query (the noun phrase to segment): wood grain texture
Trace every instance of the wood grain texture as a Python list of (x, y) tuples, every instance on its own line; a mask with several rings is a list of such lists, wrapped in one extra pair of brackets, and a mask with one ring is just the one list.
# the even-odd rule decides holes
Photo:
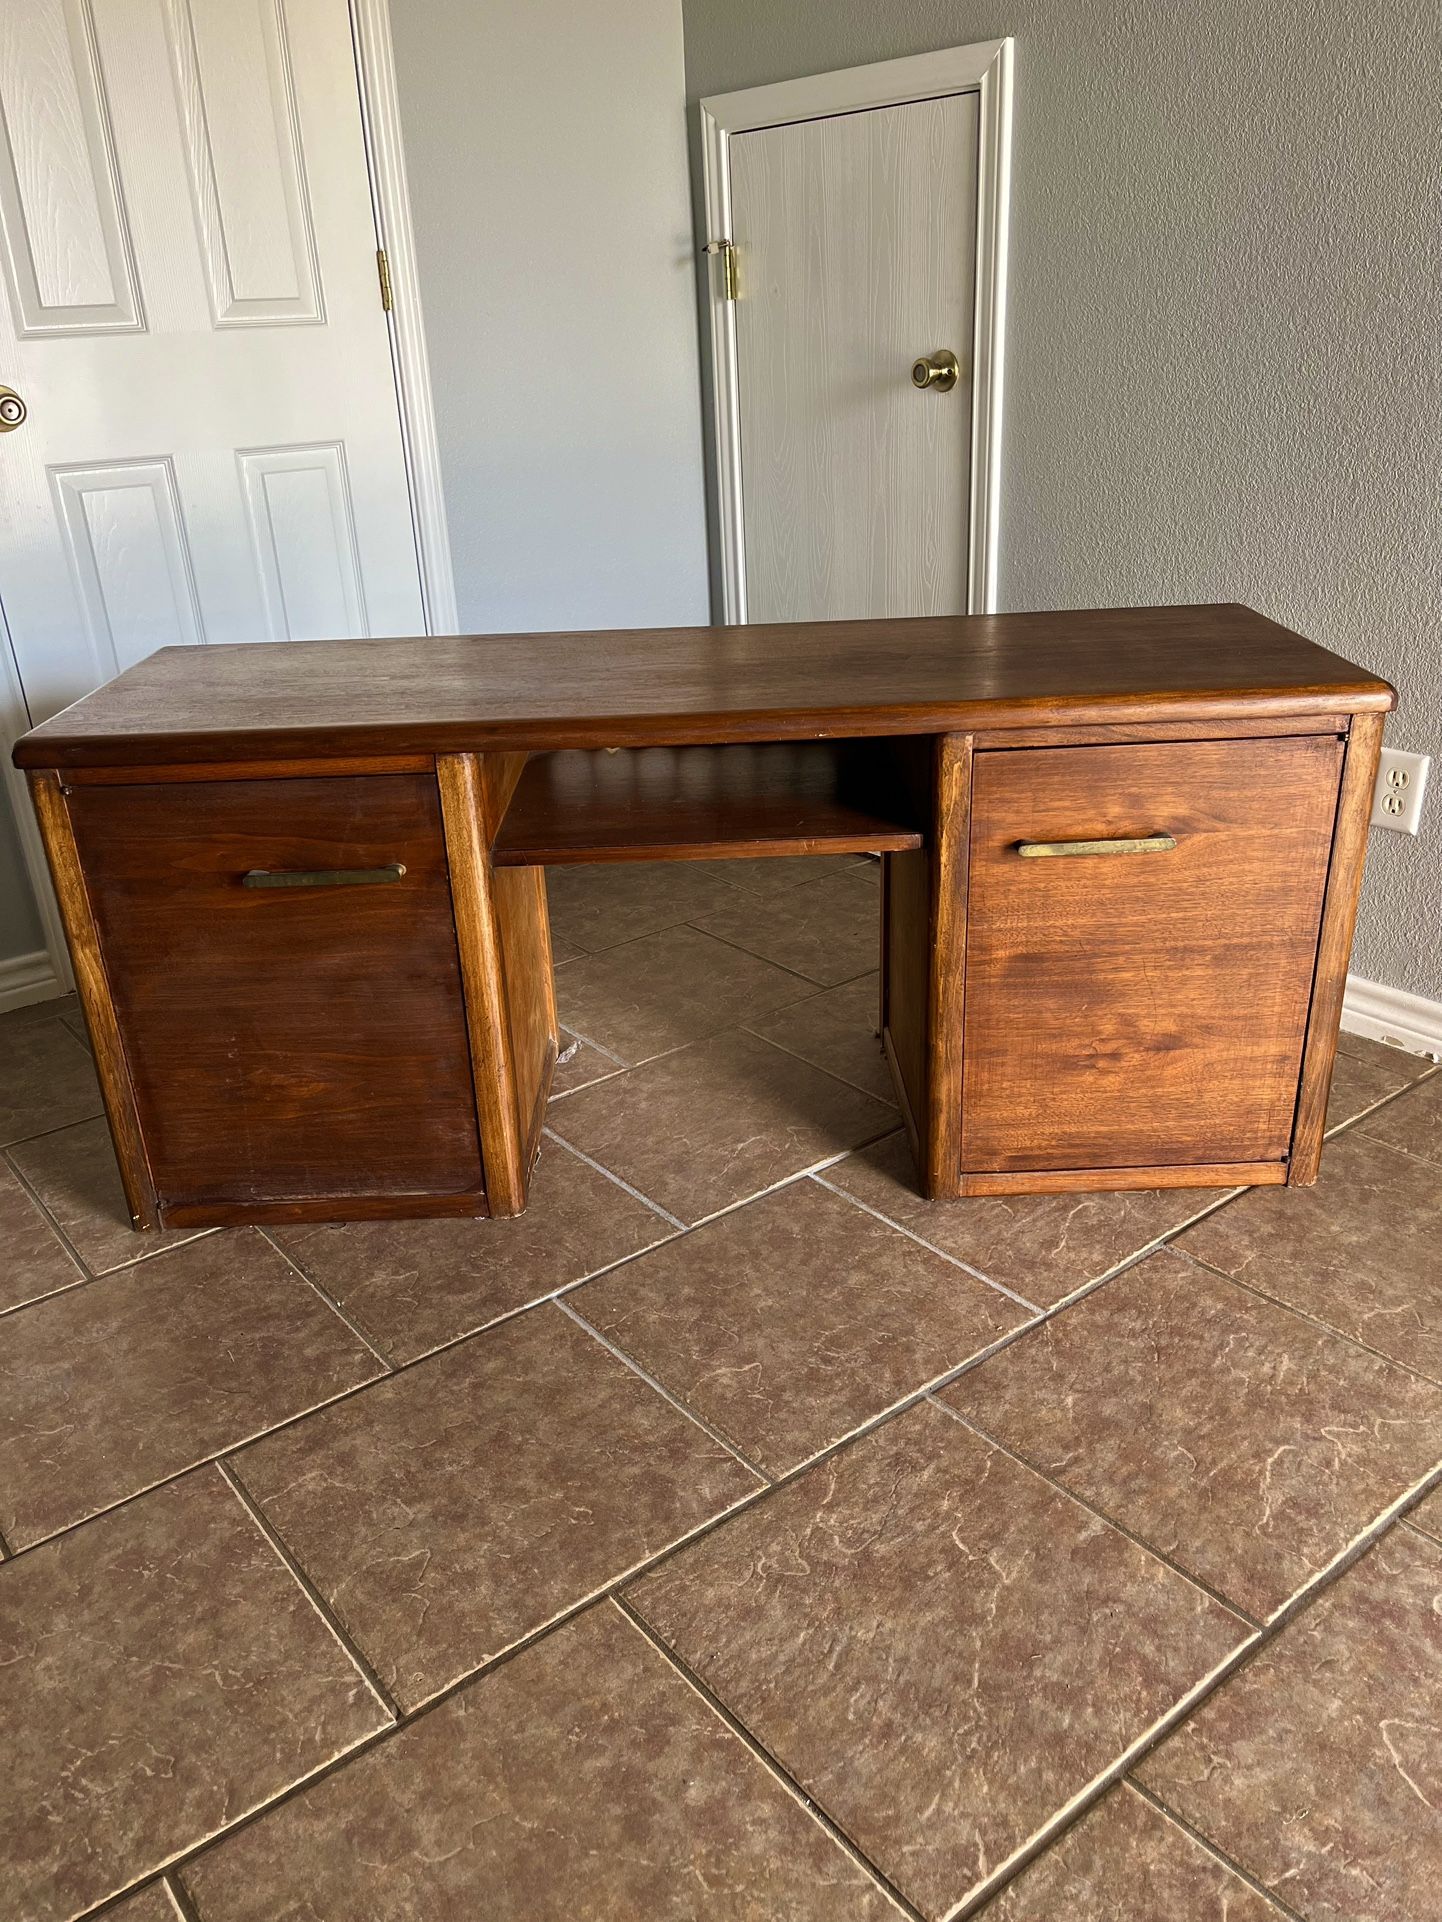
[(873, 852), (921, 845), (921, 828), (899, 791), (884, 750), (864, 742), (798, 742), (749, 745), (560, 752), (532, 757), (497, 834), (492, 856), (497, 867), (617, 860), (745, 858), (766, 855)]
[(544, 869), (533, 867), (493, 870), (492, 880), (511, 1043), (517, 1130), (527, 1178), (537, 1153), (559, 1040), (555, 1001)]
[[(736, 311), (747, 607), (752, 620), (779, 621), (961, 613), (967, 605), (978, 103), (974, 92), (745, 132), (729, 141), (733, 227), (742, 281)], [(950, 393), (918, 392), (909, 379), (913, 361), (946, 347), (958, 354), (963, 376)]]
[(1329, 1093), (1336, 1052), (1339, 1025), (1363, 873), (1374, 786), (1383, 735), (1382, 716), (1362, 713), (1354, 719), (1346, 748), (1332, 844), (1327, 897), (1322, 919), (1294, 1124), (1289, 1180), (1293, 1186), (1314, 1183), (1319, 1172)]
[(1142, 724), (1101, 724), (1084, 727), (1041, 727), (986, 730), (975, 738), (980, 749), (1097, 745), (1176, 740), (1202, 740), (1324, 734), (1345, 735), (1349, 727), (1347, 714), (1330, 715), (1306, 714), (1294, 717), (1276, 716), (1253, 720), (1166, 722)]
[[(174, 1211), (303, 1201), (343, 1214), (368, 1197), (464, 1195), (480, 1213), (482, 1176), (438, 801), (432, 778), (412, 776), (83, 788), (67, 797), (164, 1223)], [(248, 869), (375, 868), (398, 861), (406, 872), (395, 885), (251, 890), (241, 884)]]
[(456, 754), (439, 757), (436, 768), (456, 922), (471, 1064), (486, 1173), (486, 1198), (491, 1215), (519, 1215), (527, 1197), (527, 1115), (522, 1117), (504, 947), (504, 927), (490, 860), (490, 841), (519, 771), (515, 755)]
[(1073, 1169), (1031, 1169), (1019, 1172), (973, 1172), (962, 1175), (958, 1192), (965, 1197), (1192, 1188), (1281, 1185), (1287, 1181), (1286, 1162), (1243, 1162), (1207, 1164), (1167, 1164), (1126, 1167), (1088, 1167)]
[(135, 1092), (72, 824), (66, 792), (54, 774), (31, 773), (29, 784), (66, 937), (130, 1217), (136, 1228), (150, 1231), (161, 1226), (154, 1186), (137, 1113)]
[(246, 762), (326, 757), (963, 732), (1006, 726), (1059, 726), (1266, 717), (1391, 708), (1396, 698), (1387, 683), (1243, 607), (1212, 606), (548, 635), (367, 640), (164, 649), (22, 738), (14, 757), (21, 767)]
[(927, 1032), (928, 1088), (922, 1171), (924, 1193), (931, 1199), (957, 1195), (962, 1161), (962, 1129), (965, 1110), (964, 1051), (968, 958), (970, 828), (974, 756), (970, 737), (945, 735), (936, 741), (935, 810), (930, 858), (930, 902), (927, 950), (928, 986)]
[[(962, 1166), (969, 1172), (1283, 1161), (1288, 1154), (1343, 748), (1330, 736), (1291, 739), (1047, 749), (977, 754), (974, 774), (967, 962)], [(1104, 858), (1019, 859), (1017, 843), (1161, 834), (1177, 837), (1171, 852)]]
[(433, 756), (412, 754), (408, 755), (334, 756), (313, 756), (304, 760), (183, 764), (80, 767), (67, 771), (67, 783), (74, 786), (182, 783), (227, 780), (310, 778), (318, 776), (420, 774), (433, 772)]

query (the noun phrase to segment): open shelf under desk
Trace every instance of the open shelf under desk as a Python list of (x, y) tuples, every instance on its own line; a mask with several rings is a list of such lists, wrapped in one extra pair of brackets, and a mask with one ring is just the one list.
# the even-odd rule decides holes
[(896, 851), (921, 847), (924, 838), (897, 765), (894, 744), (876, 739), (602, 750), (564, 750), (532, 756), (522, 774), (492, 849), (496, 866), (522, 866), (626, 860), (736, 858), (797, 854)]

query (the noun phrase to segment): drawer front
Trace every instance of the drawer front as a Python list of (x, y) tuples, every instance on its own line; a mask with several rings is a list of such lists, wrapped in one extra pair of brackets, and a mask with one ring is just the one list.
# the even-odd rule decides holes
[[(424, 775), (75, 787), (69, 801), (158, 1196), (163, 1206), (479, 1192), (483, 1186), (460, 974), (436, 784)], [(399, 863), (400, 879), (340, 886), (246, 886), (246, 872), (385, 870)]]
[[(1335, 736), (982, 752), (974, 763), (964, 1023), (962, 1155), (966, 1171), (1116, 1168), (1282, 1160), (1289, 1148), (1342, 758)], [(1018, 845), (1167, 837), (1176, 846), (1134, 852), (1024, 856)]]

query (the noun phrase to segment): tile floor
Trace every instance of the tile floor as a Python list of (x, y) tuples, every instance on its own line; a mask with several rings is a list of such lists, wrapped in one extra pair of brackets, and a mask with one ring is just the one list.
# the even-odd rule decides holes
[(131, 1922), (591, 1922), (985, 1916), (998, 1922), (1437, 1922), (1442, 1898), (1442, 1074), (1427, 1061), (1346, 1037), (1332, 1088), (1332, 1139), (1316, 1189), (922, 1202), (874, 1041), (875, 864), (801, 861), (568, 870), (551, 877), (560, 1005), (578, 1046), (560, 1071), (532, 1207), (523, 1219), (132, 1235), (126, 1225), (81, 1025), (67, 1002), (0, 1016), (0, 1914), (28, 1922), (103, 1913)]

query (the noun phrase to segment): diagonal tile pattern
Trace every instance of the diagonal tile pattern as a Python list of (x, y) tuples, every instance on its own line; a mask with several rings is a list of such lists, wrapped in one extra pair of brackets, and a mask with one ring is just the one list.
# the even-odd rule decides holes
[(0, 1738), (9, 1779), (0, 1807), (0, 1850), (8, 1910), (29, 1922), (74, 1917), (261, 1805), (385, 1725), (389, 1718), (351, 1660), (215, 1468), (207, 1467), (35, 1550), (0, 1571), (0, 1655), (7, 1681), (0, 1697)]
[(284, 1912), (315, 1922), (414, 1922), (415, 1917), (486, 1917), (491, 1922), (686, 1922), (703, 1913), (710, 1922), (879, 1922), (898, 1913), (876, 1884), (812, 1818), (611, 1604), (601, 1604), (453, 1697), (382, 1746), (193, 1863), (183, 1876), (205, 1922), (271, 1922)]
[(942, 1391), (947, 1404), (1260, 1620), (1268, 1615), (1442, 1459), (1442, 1389), (1166, 1251), (1149, 1257)]
[[(1442, 1869), (1435, 1776), (1442, 1484), (1347, 1572), (1299, 1586), (1442, 1465), (1432, 1414), (1441, 1311), (1433, 1211), (1442, 1156), (1442, 1078), (1427, 1059), (1343, 1036), (1318, 1189), (921, 1201), (876, 1040), (876, 862), (766, 860), (553, 870), (554, 953), (634, 1051), (675, 1050), (634, 1067), (577, 1013), (530, 1213), (516, 1221), (378, 1223), (139, 1237), (130, 1230), (73, 999), (0, 1016), (0, 1551), (0, 1911), (23, 1922), (103, 1913), (124, 1922), (387, 1918), (875, 1918), (903, 1912), (1086, 1922), (1435, 1922)], [(1285, 1604), (1258, 1634), (1187, 1577), (1192, 1568), (1253, 1613)], [(1225, 1678), (1191, 1718), (1186, 1690), (1222, 1656)], [(1140, 1731), (1160, 1744), (1111, 1787)]]
[(725, 1216), (589, 1284), (571, 1299), (573, 1307), (771, 1475), (784, 1473), (924, 1385), (955, 1368), (1023, 1321), (1027, 1311), (959, 1268), (808, 1180)]
[(639, 1613), (858, 1845), (929, 1918), (944, 1915), (1058, 1809), (1112, 1763), (1246, 1637), (1245, 1625), (1219, 1603), (938, 1408), (924, 1404), (867, 1436), (636, 1582), (627, 1592)]
[(1437, 1913), (1442, 1876), (1442, 1546), (1403, 1526), (1393, 1531), (1141, 1765), (1140, 1778), (1158, 1797), (1312, 1922), (1420, 1922)]
[(405, 1709), (415, 1706), (756, 1490), (760, 1480), (553, 1305), (438, 1355), (376, 1388), (253, 1445), (236, 1459), (243, 1484)]

